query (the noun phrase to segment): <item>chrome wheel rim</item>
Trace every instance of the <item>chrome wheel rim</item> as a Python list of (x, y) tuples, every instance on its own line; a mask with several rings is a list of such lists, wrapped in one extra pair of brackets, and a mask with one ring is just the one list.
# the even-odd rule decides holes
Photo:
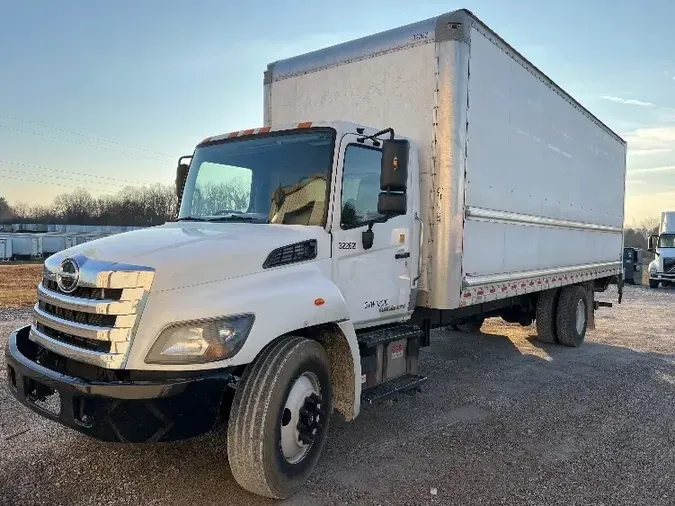
[(584, 302), (581, 298), (578, 302), (576, 310), (576, 330), (579, 335), (583, 333), (586, 321), (586, 310)]
[(290, 391), (281, 416), (281, 450), (286, 461), (292, 464), (297, 464), (306, 457), (312, 446), (315, 437), (319, 434), (325, 418), (322, 409), (319, 382), (315, 374), (305, 371), (295, 382)]

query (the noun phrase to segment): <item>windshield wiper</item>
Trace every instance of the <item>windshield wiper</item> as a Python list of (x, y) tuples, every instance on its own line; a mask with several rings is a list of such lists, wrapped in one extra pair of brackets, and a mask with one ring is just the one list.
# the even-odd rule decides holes
[(233, 214), (231, 215), (211, 218), (202, 221), (213, 222), (238, 222), (236, 221), (245, 222), (256, 222), (265, 223), (260, 217)]
[(187, 216), (189, 217), (185, 217), (179, 218), (175, 221), (186, 221), (203, 222), (210, 221), (203, 218), (193, 217)]

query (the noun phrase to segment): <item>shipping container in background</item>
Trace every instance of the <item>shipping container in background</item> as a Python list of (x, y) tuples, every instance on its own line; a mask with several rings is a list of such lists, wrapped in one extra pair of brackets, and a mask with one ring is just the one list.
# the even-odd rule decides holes
[(11, 237), (4, 237), (0, 236), (0, 261), (6, 262), (11, 260), (13, 256), (12, 241)]

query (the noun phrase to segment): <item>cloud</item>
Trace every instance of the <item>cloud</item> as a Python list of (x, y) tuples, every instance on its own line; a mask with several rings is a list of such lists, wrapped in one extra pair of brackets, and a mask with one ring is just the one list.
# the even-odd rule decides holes
[(664, 149), (671, 149), (675, 144), (675, 126), (662, 126), (660, 127), (650, 127), (640, 128), (627, 133), (622, 136), (628, 144), (628, 149), (637, 151), (641, 150)]
[(656, 173), (665, 172), (670, 172), (675, 171), (675, 165), (670, 165), (668, 166), (663, 166), (650, 168), (636, 169), (630, 170), (628, 171), (629, 175), (632, 174)]
[(626, 99), (619, 97), (613, 96), (603, 95), (598, 98), (605, 100), (623, 104), (626, 105), (633, 105), (645, 107), (654, 107), (655, 103), (643, 101), (635, 99)]
[(673, 208), (673, 203), (675, 200), (675, 190), (665, 190), (667, 191), (654, 192), (639, 194), (627, 195), (626, 200), (626, 214), (627, 222), (638, 222), (643, 219), (652, 217), (659, 216), (662, 211)]
[(628, 156), (645, 156), (657, 154), (668, 153), (672, 151), (670, 148), (654, 148), (650, 149), (628, 149)]
[(675, 108), (665, 107), (657, 109), (658, 119), (663, 122), (671, 122), (675, 121)]

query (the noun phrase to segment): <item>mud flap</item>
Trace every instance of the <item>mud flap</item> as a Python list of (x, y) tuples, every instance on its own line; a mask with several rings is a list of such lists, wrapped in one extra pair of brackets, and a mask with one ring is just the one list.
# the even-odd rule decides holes
[(587, 317), (587, 329), (591, 330), (595, 330), (595, 321), (594, 316), (596, 303), (595, 305), (594, 295), (595, 293), (594, 286), (594, 282), (589, 282), (591, 283), (587, 283), (585, 287), (588, 295)]

